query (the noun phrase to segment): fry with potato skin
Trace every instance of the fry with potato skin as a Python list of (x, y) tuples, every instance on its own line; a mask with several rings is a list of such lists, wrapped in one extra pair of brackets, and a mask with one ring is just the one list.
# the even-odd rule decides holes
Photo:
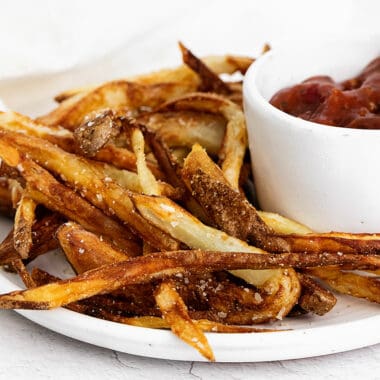
[[(64, 221), (60, 215), (56, 214), (50, 214), (36, 221), (32, 227), (32, 244), (27, 261), (30, 261), (39, 255), (43, 254), (58, 247), (58, 243), (54, 236), (57, 229)], [(13, 236), (13, 228), (0, 245), (0, 265), (9, 265), (14, 260), (20, 259), (18, 252), (14, 249)]]
[[(72, 279), (65, 280), (28, 290), (11, 292), (0, 296), (0, 308), (7, 309), (50, 309), (99, 294), (105, 294), (121, 288), (127, 285), (150, 282), (154, 279), (170, 277), (179, 273), (188, 273), (200, 271), (206, 271), (248, 269), (258, 270), (280, 268), (303, 268), (355, 263), (358, 269), (364, 268), (368, 265), (380, 267), (380, 256), (329, 253), (321, 254), (301, 254), (297, 253), (269, 254), (264, 255), (241, 252), (220, 252), (193, 250), (182, 251), (162, 252), (130, 259), (126, 261), (108, 265), (86, 272)], [(285, 270), (284, 276), (288, 275)]]
[(215, 361), (215, 357), (206, 337), (202, 331), (191, 319), (188, 313), (187, 307), (175, 289), (174, 284), (169, 281), (164, 281), (159, 286), (155, 294), (155, 300), (162, 313), (163, 318), (169, 325), (174, 334), (178, 336), (182, 340), (194, 348), (207, 359), (211, 361)]
[(92, 90), (74, 96), (64, 101), (54, 110), (48, 114), (37, 118), (38, 122), (48, 125), (60, 125), (72, 131), (83, 122), (86, 116), (92, 112), (96, 112), (107, 108), (111, 108), (115, 110), (121, 110), (138, 111), (140, 107), (155, 107), (164, 102), (191, 91), (194, 86), (183, 83), (171, 83), (141, 84), (123, 80), (119, 80), (106, 83)]
[(335, 305), (337, 301), (336, 297), (328, 290), (324, 288), (306, 274), (300, 273), (296, 273), (299, 279), (302, 287), (301, 294), (298, 301), (298, 305), (304, 310), (321, 316), (325, 314), (331, 310)]
[(201, 80), (201, 83), (198, 90), (205, 92), (213, 92), (219, 94), (226, 95), (230, 95), (231, 91), (228, 85), (222, 80), (203, 62), (198, 58), (188, 49), (180, 42), (178, 44), (182, 54), (182, 58), (184, 63), (191, 69), (198, 74)]
[(25, 195), (23, 195), (18, 205), (15, 216), (13, 239), (14, 241), (14, 246), (16, 250), (20, 255), (22, 259), (28, 258), (29, 252), (31, 248), (32, 244), (32, 227), (35, 220), (35, 210), (37, 205), (35, 201), (31, 198)]
[(181, 171), (182, 177), (187, 187), (196, 200), (200, 203), (214, 225), (230, 235), (243, 240), (249, 240), (256, 246), (272, 252), (274, 251), (287, 252), (290, 250), (290, 246), (280, 237), (274, 236), (273, 232), (263, 221), (259, 216), (256, 210), (246, 199), (240, 192), (233, 189), (224, 176), (222, 171), (211, 159), (203, 148), (196, 144), (185, 160)]
[[(269, 294), (265, 289), (261, 290), (254, 288), (223, 271), (217, 272), (188, 274), (184, 275), (180, 274), (172, 279), (180, 295), (189, 309), (190, 317), (200, 319), (207, 319), (224, 323), (248, 325), (265, 321), (276, 315), (273, 311), (273, 305), (283, 302), (280, 296), (281, 290), (275, 292), (272, 282)], [(57, 233), (59, 240), (68, 260), (78, 274), (104, 265), (127, 260), (125, 255), (120, 253), (93, 234), (74, 223), (68, 222), (61, 227)], [(152, 303), (153, 297), (153, 289), (156, 285), (156, 280), (154, 283), (141, 285), (129, 285), (108, 295), (119, 300), (124, 300), (129, 304), (119, 304), (122, 308), (118, 314), (157, 315), (157, 311)], [(112, 305), (112, 311), (117, 306)], [(110, 305), (103, 308), (109, 309)]]
[(370, 277), (348, 272), (343, 272), (338, 268), (312, 268), (306, 272), (320, 279), (334, 290), (339, 292), (345, 294), (359, 298), (363, 298), (373, 302), (380, 303), (380, 282), (378, 278)]

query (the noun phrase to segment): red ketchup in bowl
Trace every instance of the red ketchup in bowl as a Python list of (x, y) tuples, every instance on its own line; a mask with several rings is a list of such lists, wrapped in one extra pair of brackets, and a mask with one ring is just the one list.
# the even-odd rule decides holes
[(367, 65), (359, 75), (353, 78), (340, 82), (335, 82), (330, 76), (315, 76), (307, 79), (299, 84), (285, 88), (279, 91), (271, 98), (270, 103), (277, 108), (291, 115), (310, 121), (322, 124), (341, 127), (363, 129), (380, 129), (380, 57), (377, 57)]

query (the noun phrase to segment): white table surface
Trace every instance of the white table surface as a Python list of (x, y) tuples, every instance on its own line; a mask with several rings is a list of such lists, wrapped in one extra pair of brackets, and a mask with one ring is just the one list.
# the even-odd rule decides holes
[[(46, 99), (65, 88), (146, 71), (150, 69), (176, 65), (180, 61), (175, 41), (182, 40), (199, 55), (227, 53), (256, 54), (264, 42), (271, 42), (273, 46), (289, 43), (307, 43), (316, 38), (335, 38), (343, 35), (347, 38), (355, 38), (378, 31), (379, 2), (370, 0), (357, 2), (353, 0), (308, 2), (293, 0), (282, 2), (272, 0), (260, 1), (237, 0), (231, 1), (207, 1), (195, 0), (188, 2), (162, 0), (158, 2), (143, 0), (136, 2), (109, 0), (104, 2), (76, 1), (68, 0), (64, 2), (39, 0), (33, 1), (2, 1), (2, 21), (0, 25), (0, 44), (2, 51), (0, 66), (0, 98), (13, 109), (30, 114), (38, 114), (46, 109)], [(0, 379), (157, 379), (262, 379), (266, 378), (293, 379), (319, 378), (328, 379), (380, 379), (380, 345), (328, 356), (299, 360), (242, 364), (182, 362), (144, 358), (96, 347), (59, 335), (31, 322), (12, 311), (0, 311)]]

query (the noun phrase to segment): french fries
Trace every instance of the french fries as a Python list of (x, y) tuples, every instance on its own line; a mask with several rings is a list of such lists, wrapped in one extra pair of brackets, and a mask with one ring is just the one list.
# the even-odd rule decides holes
[[(250, 325), (282, 319), (298, 310), (319, 315), (328, 313), (339, 300), (325, 285), (338, 292), (380, 303), (380, 285), (373, 273), (380, 272), (380, 234), (315, 233), (305, 226), (280, 215), (258, 210), (249, 202), (244, 192), (250, 179), (244, 114), (241, 107), (241, 83), (226, 82), (219, 74), (244, 73), (254, 59), (234, 56), (199, 58), (180, 43), (184, 64), (178, 67), (132, 78), (113, 81), (96, 86), (69, 90), (57, 96), (58, 106), (49, 113), (34, 120), (14, 112), (0, 113), (0, 211), (14, 216), (14, 227), (0, 245), (0, 264), (19, 275), (27, 289), (0, 295), (0, 308), (45, 310), (63, 306), (73, 311), (116, 322), (148, 328), (167, 328), (209, 360), (216, 360), (204, 332), (238, 333), (243, 332), (269, 332), (275, 329), (259, 329)], [(30, 274), (27, 265), (40, 255), (59, 246), (77, 275), (69, 279), (62, 280), (36, 268)]]

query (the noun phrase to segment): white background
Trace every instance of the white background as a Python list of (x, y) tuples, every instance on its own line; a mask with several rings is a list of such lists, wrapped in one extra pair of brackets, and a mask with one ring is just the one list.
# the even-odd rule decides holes
[[(316, 40), (339, 39), (364, 39), (371, 34), (380, 33), (378, 1), (331, 1), (247, 1), (239, 0), (221, 1), (213, 0), (167, 1), (72, 1), (7, 1), (0, 1), (0, 98), (11, 108), (30, 114), (37, 114), (45, 111), (52, 104), (46, 100), (63, 89), (178, 64), (180, 59), (176, 43), (180, 39), (198, 55), (231, 53), (257, 55), (265, 41), (273, 46), (310, 45)], [(233, 364), (183, 363), (140, 358), (90, 346), (58, 335), (35, 325), (10, 311), (0, 311), (0, 379), (33, 378), (63, 378), (146, 379), (155, 378), (176, 379), (213, 378), (238, 379), (280, 377), (284, 379), (324, 378), (379, 378), (380, 346), (319, 358), (259, 364)]]

